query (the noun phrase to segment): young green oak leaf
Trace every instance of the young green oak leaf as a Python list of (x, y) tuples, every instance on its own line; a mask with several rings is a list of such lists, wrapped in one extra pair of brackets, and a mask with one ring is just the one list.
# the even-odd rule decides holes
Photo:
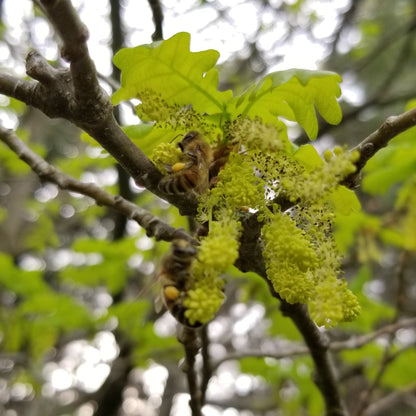
[(336, 214), (343, 215), (343, 216), (358, 212), (361, 210), (361, 204), (357, 196), (354, 191), (342, 185), (340, 185), (334, 190), (330, 193), (329, 198), (335, 209)]
[(266, 122), (273, 122), (278, 116), (297, 122), (301, 125), (312, 140), (317, 137), (318, 125), (315, 108), (329, 124), (337, 124), (341, 121), (342, 115), (340, 107), (336, 99), (341, 93), (339, 85), (341, 78), (338, 74), (326, 71), (314, 71), (293, 69), (273, 73), (266, 76), (251, 88), (233, 100), (228, 107), (228, 111), (233, 115), (241, 114), (252, 118), (259, 116)]
[(416, 148), (415, 144), (416, 132), (416, 127), (413, 127), (400, 134), (390, 141), (388, 146), (378, 151), (367, 163), (363, 170), (364, 176), (362, 183), (363, 190), (373, 195), (384, 195), (393, 185), (404, 182), (413, 175), (416, 174)]
[(165, 41), (120, 50), (114, 58), (114, 63), (122, 70), (121, 87), (113, 96), (114, 105), (125, 99), (138, 98), (144, 103), (138, 110), (139, 117), (146, 121), (165, 121), (174, 109), (191, 105), (196, 112), (202, 114), (218, 114), (222, 120), (228, 120), (241, 115), (252, 118), (259, 117), (266, 123), (276, 122), (277, 116), (297, 122), (303, 127), (310, 138), (315, 139), (318, 132), (318, 123), (315, 109), (331, 124), (339, 123), (342, 116), (336, 98), (340, 96), (339, 82), (342, 80), (338, 74), (325, 71), (312, 71), (295, 69), (269, 74), (242, 94), (234, 98), (231, 91), (218, 91), (218, 73), (214, 67), (220, 54), (214, 50), (190, 52), (190, 34), (182, 32)]
[(121, 83), (121, 88), (114, 94), (112, 99), (114, 104), (133, 98), (140, 99), (150, 91), (159, 96), (169, 105), (177, 105), (181, 107), (191, 105), (198, 113), (222, 113), (227, 102), (233, 97), (230, 90), (223, 92), (218, 91), (218, 73), (214, 67), (219, 57), (219, 53), (213, 49), (200, 52), (190, 52), (190, 33), (181, 32), (164, 41), (121, 50), (114, 56), (114, 64), (122, 70)]
[(293, 155), (295, 160), (299, 161), (307, 170), (307, 171), (311, 171), (322, 166), (324, 163), (322, 159), (319, 155), (316, 149), (310, 144), (306, 144), (298, 148)]

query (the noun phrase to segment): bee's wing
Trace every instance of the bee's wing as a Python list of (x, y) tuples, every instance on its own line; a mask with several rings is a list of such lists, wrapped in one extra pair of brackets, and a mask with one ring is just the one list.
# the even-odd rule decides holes
[(155, 298), (154, 303), (156, 313), (160, 313), (164, 308), (165, 307), (162, 294), (161, 291), (160, 291)]

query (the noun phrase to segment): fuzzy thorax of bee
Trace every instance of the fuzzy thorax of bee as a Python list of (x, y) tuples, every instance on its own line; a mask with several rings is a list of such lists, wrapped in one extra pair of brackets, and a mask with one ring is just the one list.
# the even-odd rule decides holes
[(160, 189), (167, 194), (180, 194), (188, 192), (193, 192), (200, 195), (216, 185), (219, 171), (224, 167), (228, 160), (232, 147), (225, 145), (220, 145), (215, 147), (211, 147), (200, 132), (194, 131), (189, 131), (177, 145), (181, 150), (181, 155), (180, 160), (170, 166), (170, 171), (161, 181), (159, 185)]
[(167, 194), (180, 194), (192, 191), (198, 194), (204, 193), (209, 188), (209, 168), (212, 161), (213, 152), (210, 146), (199, 132), (195, 131), (189, 131), (177, 145), (182, 150), (181, 159), (171, 167), (172, 173), (167, 174), (161, 181), (159, 185), (160, 189)]

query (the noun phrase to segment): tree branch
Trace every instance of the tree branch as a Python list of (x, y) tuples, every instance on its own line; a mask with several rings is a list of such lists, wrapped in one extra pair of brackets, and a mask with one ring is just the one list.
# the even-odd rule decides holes
[(210, 341), (208, 334), (208, 325), (204, 325), (201, 329), (201, 345), (202, 365), (202, 369), (201, 392), (201, 404), (204, 405), (205, 401), (206, 394), (209, 382), (213, 374), (213, 368), (211, 364), (211, 358), (209, 352)]
[(142, 151), (126, 135), (115, 120), (111, 100), (99, 84), (94, 64), (89, 55), (87, 44), (88, 32), (69, 0), (38, 0), (63, 42), (62, 56), (70, 62), (70, 69), (55, 69), (37, 52), (32, 50), (28, 53), (26, 61), (27, 74), (39, 82), (20, 80), (5, 74), (0, 75), (0, 92), (39, 109), (52, 118), (60, 117), (70, 121), (85, 131), (92, 137), (118, 161), (137, 183), (145, 187), (150, 191), (177, 206), (182, 214), (195, 214), (197, 205), (196, 197), (190, 193), (186, 195), (166, 195), (158, 189), (158, 184), (163, 176)]
[(202, 416), (201, 410), (202, 406), (202, 394), (199, 385), (197, 375), (195, 368), (195, 359), (200, 347), (200, 339), (199, 341), (197, 330), (183, 326), (181, 329), (181, 333), (178, 340), (183, 344), (185, 351), (185, 360), (182, 366), (183, 371), (185, 372), (188, 380), (188, 384), (189, 392), (191, 397), (189, 403), (192, 412), (192, 416)]
[(35, 91), (38, 83), (34, 81), (20, 80), (11, 75), (0, 73), (0, 93), (17, 99), (28, 104), (32, 101), (31, 98)]
[(309, 315), (306, 305), (298, 304), (290, 304), (283, 300), (274, 289), (272, 284), (267, 277), (265, 266), (262, 254), (263, 247), (260, 242), (261, 224), (259, 223), (255, 214), (251, 214), (242, 220), (243, 230), (239, 252), (239, 258), (235, 264), (241, 271), (252, 271), (260, 275), (266, 281), (273, 296), (281, 301), (281, 309), (283, 314), (292, 320), (302, 335), (311, 355), (315, 365), (316, 374), (315, 381), (323, 396), (326, 406), (326, 416), (346, 416), (347, 414), (344, 408), (338, 388), (338, 384), (335, 375), (335, 371), (328, 350), (329, 346), (329, 342), (324, 335), (320, 331)]
[(143, 209), (131, 202), (119, 196), (112, 195), (94, 184), (81, 182), (58, 170), (33, 151), (11, 131), (0, 126), (0, 139), (23, 161), (30, 166), (33, 171), (43, 180), (54, 183), (61, 189), (76, 192), (94, 199), (98, 205), (110, 207), (130, 219), (135, 221), (146, 230), (146, 234), (150, 237), (154, 237), (158, 240), (170, 241), (179, 238), (194, 242), (194, 239), (182, 229), (175, 229), (147, 211)]
[(220, 359), (215, 361), (212, 365), (212, 372), (214, 372), (225, 362), (232, 360), (237, 360), (250, 357), (257, 358), (272, 358), (277, 360), (285, 358), (290, 358), (309, 354), (309, 349), (303, 344), (297, 344), (293, 343), (288, 347), (283, 348), (279, 351), (273, 352), (268, 352), (256, 350), (250, 351), (237, 351), (229, 353)]
[(160, 0), (148, 0), (149, 5), (151, 8), (153, 16), (153, 21), (155, 26), (155, 30), (153, 34), (152, 35), (152, 40), (154, 41), (158, 41), (163, 39), (163, 13), (162, 6)]
[(343, 341), (332, 342), (330, 345), (330, 351), (341, 351), (346, 349), (350, 350), (353, 349), (357, 349), (369, 343), (383, 335), (388, 334), (393, 334), (398, 330), (403, 328), (416, 326), (416, 318), (407, 318), (399, 321), (385, 326), (370, 334), (365, 335), (357, 337), (351, 337), (347, 340)]
[(281, 308), (283, 314), (290, 317), (302, 335), (314, 362), (315, 370), (314, 380), (324, 398), (326, 409), (326, 416), (346, 416), (347, 412), (342, 401), (334, 366), (329, 351), (329, 341), (326, 334), (322, 333), (310, 317), (306, 305), (300, 304), (290, 304), (282, 299)]
[(416, 108), (414, 108), (398, 116), (394, 116), (388, 117), (376, 131), (372, 133), (353, 149), (351, 150), (357, 150), (360, 152), (360, 156), (356, 164), (358, 170), (349, 176), (343, 181), (346, 186), (354, 187), (357, 183), (362, 169), (370, 158), (378, 151), (387, 145), (390, 140), (404, 131), (416, 125)]
[(349, 7), (343, 15), (340, 23), (336, 31), (333, 39), (331, 43), (331, 48), (330, 57), (334, 54), (337, 48), (341, 35), (345, 30), (351, 23), (355, 16), (357, 12), (359, 4), (359, 0), (352, 0)]
[(81, 21), (77, 12), (69, 0), (39, 0), (44, 10), (63, 42), (61, 54), (70, 64), (71, 82), (73, 89), (71, 96), (69, 96), (67, 112), (60, 117), (68, 118), (97, 140), (132, 176), (135, 180), (141, 183), (153, 192), (160, 194), (157, 189), (157, 184), (161, 178), (161, 175), (150, 160), (136, 147), (120, 128), (113, 115), (113, 107), (109, 97), (100, 87), (94, 64), (90, 57), (87, 45), (88, 31), (86, 27)]

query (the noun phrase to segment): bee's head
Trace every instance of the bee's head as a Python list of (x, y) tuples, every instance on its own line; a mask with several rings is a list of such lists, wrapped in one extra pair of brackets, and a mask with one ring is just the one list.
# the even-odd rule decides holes
[(199, 133), (196, 131), (191, 131), (187, 133), (186, 133), (182, 140), (178, 143), (179, 148), (183, 151), (184, 151), (184, 149), (198, 137)]
[(172, 250), (173, 254), (178, 257), (194, 257), (197, 253), (197, 251), (195, 247), (185, 240), (178, 239), (173, 241)]

